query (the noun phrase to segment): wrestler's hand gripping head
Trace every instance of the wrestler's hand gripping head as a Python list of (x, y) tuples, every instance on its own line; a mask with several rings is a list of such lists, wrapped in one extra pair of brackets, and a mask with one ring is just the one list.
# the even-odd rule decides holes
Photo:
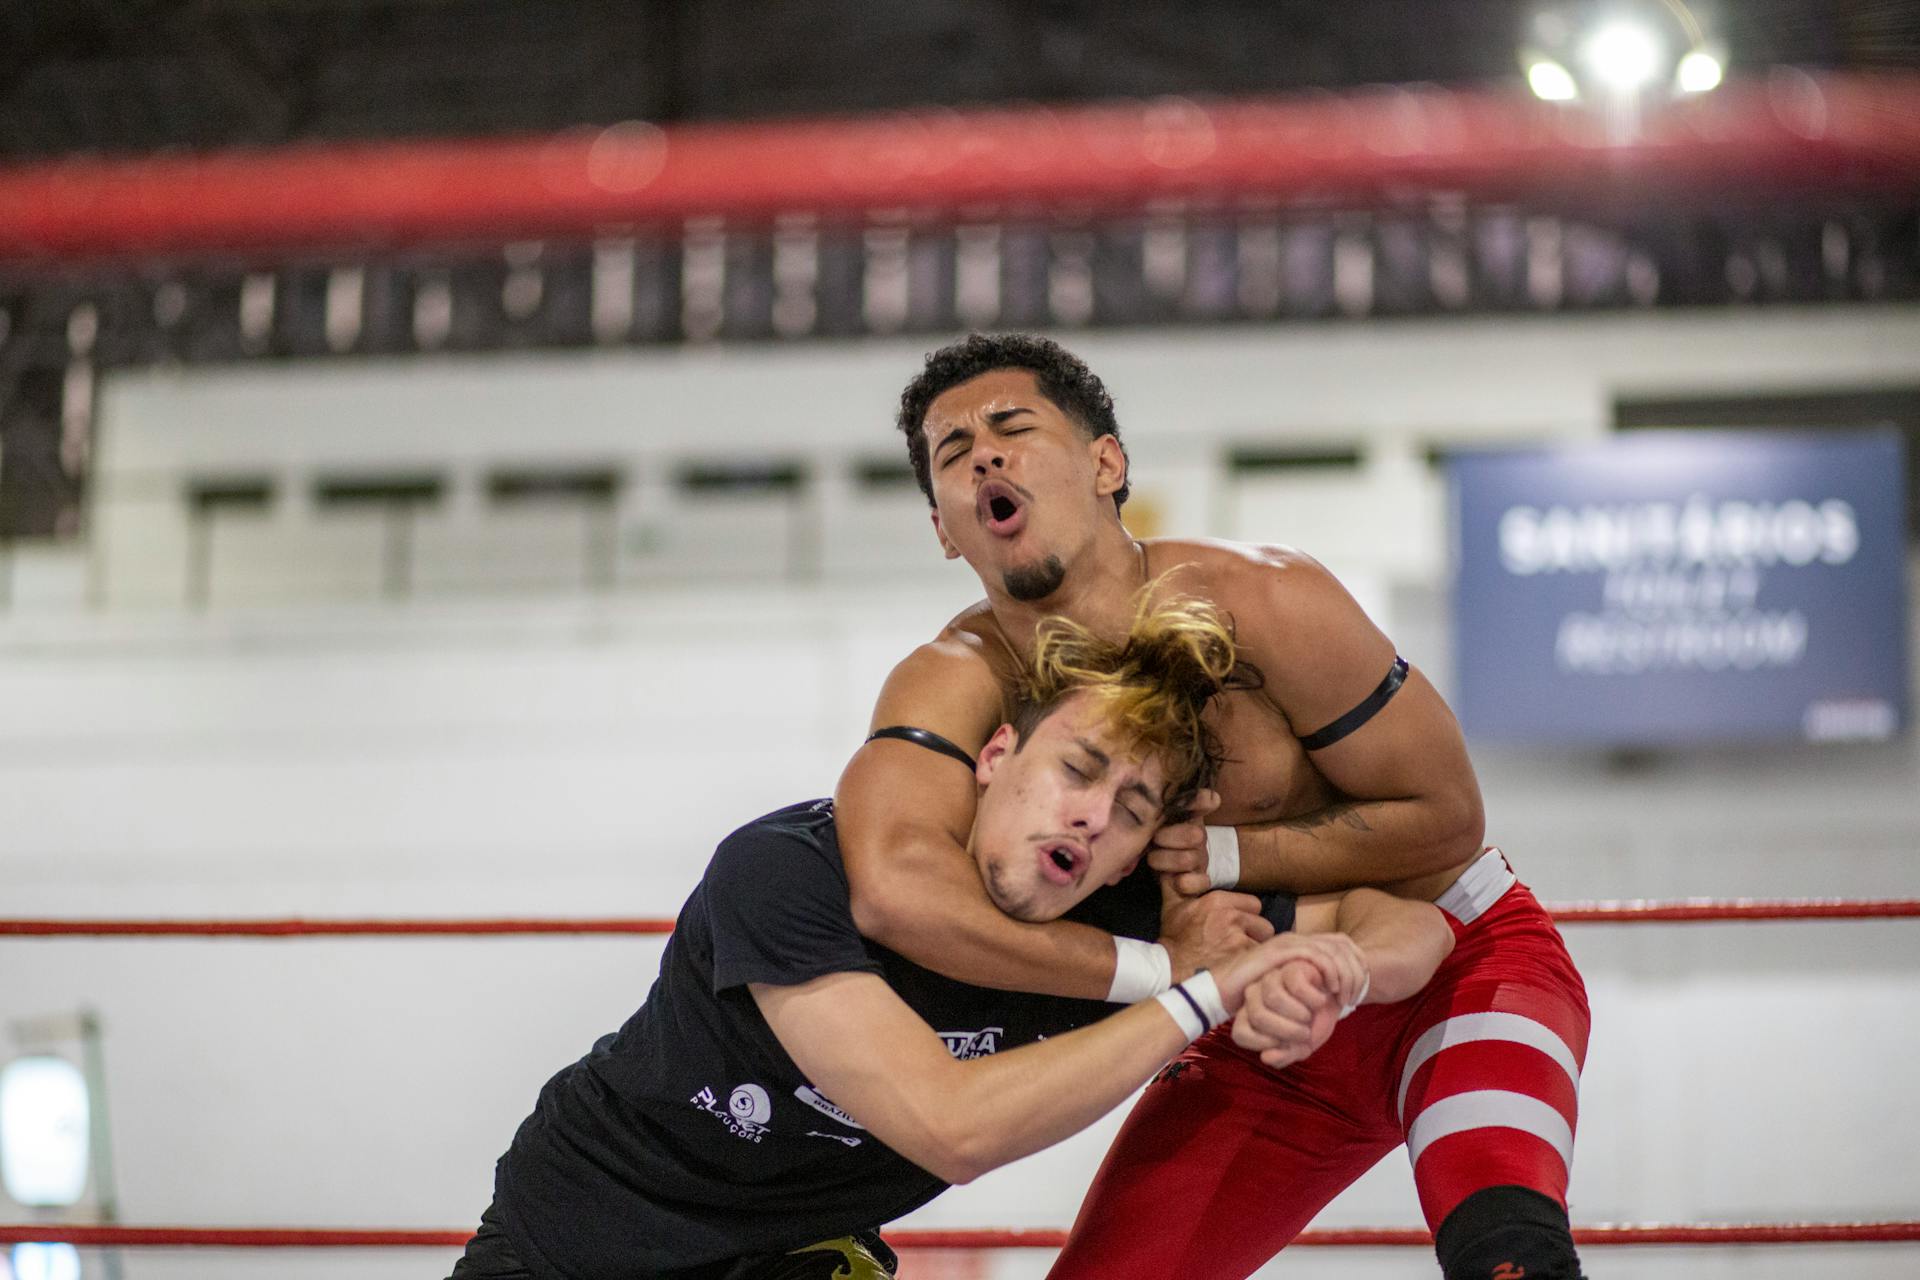
[(981, 790), (969, 846), (990, 897), (1007, 914), (1030, 923), (1055, 919), (1102, 885), (1114, 883), (1132, 871), (1164, 818), (1184, 808), (1218, 770), (1218, 751), (1200, 715), (1235, 666), (1232, 634), (1214, 606), (1180, 598), (1149, 609), (1144, 592), (1128, 634), (1120, 642), (1106, 641), (1075, 624), (1053, 618), (1041, 629), (1015, 720), (998, 728), (981, 753), (975, 771)]

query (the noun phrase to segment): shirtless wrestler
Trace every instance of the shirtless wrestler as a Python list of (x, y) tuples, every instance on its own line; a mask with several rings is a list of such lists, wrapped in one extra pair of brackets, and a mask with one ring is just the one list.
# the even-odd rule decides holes
[[(497, 1169), (494, 1201), (454, 1272), (454, 1280), (887, 1280), (892, 1264), (876, 1228), (961, 1181), (1066, 1137), (1116, 1105), (1209, 1026), (1224, 1024), (1248, 982), (1268, 972), (1297, 999), (1290, 1011), (1263, 1012), (1263, 1040), (1280, 1035), (1286, 1061), (1312, 1049), (1368, 984), (1405, 994), (1425, 983), (1452, 943), (1438, 911), (1371, 891), (1298, 904), (1293, 929), (1132, 1008), (973, 987), (938, 976), (862, 939), (854, 929), (830, 801), (797, 804), (749, 823), (723, 841), (681, 914), (644, 1007), (548, 1083)], [(1161, 915), (1161, 890), (1151, 872), (1131, 874), (1169, 807), (1186, 804), (1219, 763), (1199, 714), (1235, 663), (1231, 637), (1213, 607), (1184, 600), (1139, 613), (1118, 643), (1057, 622), (1042, 635), (1017, 711), (962, 771), (950, 745), (903, 725), (904, 744), (969, 782), (979, 797), (968, 844), (975, 885), (1001, 910), (1034, 921), (1056, 919), (1104, 883), (1104, 919), (1152, 935)], [(1287, 898), (1268, 909), (1291, 918), (1297, 905)]]
[[(1458, 944), (1431, 985), (1414, 1000), (1360, 1009), (1312, 1059), (1276, 1074), (1222, 1035), (1203, 1040), (1148, 1090), (1108, 1154), (1053, 1277), (1244, 1277), (1289, 1242), (1336, 1193), (1403, 1142), (1447, 1280), (1559, 1280), (1580, 1275), (1564, 1205), (1589, 1021), (1583, 986), (1549, 917), (1496, 850), (1483, 850), (1482, 799), (1457, 725), (1445, 703), (1319, 563), (1289, 548), (1179, 539), (1134, 540), (1120, 522), (1129, 467), (1106, 390), (1081, 361), (1041, 337), (976, 335), (933, 354), (902, 396), (899, 420), (942, 547), (977, 572), (987, 595), (895, 668), (880, 697), (874, 724), (918, 723), (975, 750), (1000, 722), (1006, 693), (1043, 615), (1062, 614), (1106, 635), (1124, 626), (1133, 594), (1162, 578), (1227, 610), (1257, 685), (1227, 693), (1210, 714), (1228, 756), (1207, 825), (1167, 827), (1149, 860), (1191, 893), (1212, 884), (1306, 894), (1366, 884), (1437, 904), (1449, 916)], [(990, 909), (961, 851), (973, 804), (970, 789), (907, 745), (880, 740), (861, 748), (836, 791), (854, 914), (863, 931), (929, 967), (976, 984), (1133, 1000), (1186, 973), (1192, 958), (1071, 923), (1019, 924)]]

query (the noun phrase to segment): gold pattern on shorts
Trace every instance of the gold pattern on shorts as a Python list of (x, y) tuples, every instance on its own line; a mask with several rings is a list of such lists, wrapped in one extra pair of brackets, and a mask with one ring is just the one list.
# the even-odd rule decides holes
[(835, 1280), (894, 1280), (893, 1276), (863, 1243), (849, 1236), (821, 1242), (791, 1252), (798, 1254), (834, 1251), (841, 1255), (845, 1265), (831, 1273)]

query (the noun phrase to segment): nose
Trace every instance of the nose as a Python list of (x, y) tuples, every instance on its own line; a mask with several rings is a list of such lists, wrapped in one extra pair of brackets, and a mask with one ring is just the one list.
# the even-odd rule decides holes
[(972, 467), (977, 476), (984, 476), (994, 471), (1004, 469), (1006, 462), (1005, 453), (997, 440), (985, 436), (976, 443), (972, 456)]
[(1074, 831), (1090, 841), (1100, 835), (1108, 824), (1113, 800), (1096, 788), (1088, 788), (1075, 796), (1069, 822)]

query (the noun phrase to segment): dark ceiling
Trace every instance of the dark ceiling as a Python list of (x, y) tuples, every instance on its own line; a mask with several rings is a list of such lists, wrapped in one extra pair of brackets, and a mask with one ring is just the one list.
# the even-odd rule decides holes
[[(956, 328), (1354, 322), (1416, 316), (1910, 302), (1920, 298), (1920, 205), (1909, 186), (1873, 196), (1809, 186), (1789, 197), (1718, 190), (1707, 205), (1649, 198), (1580, 208), (1447, 200), (1121, 213), (1107, 219), (1018, 213), (989, 228), (826, 226), (783, 240), (765, 228), (619, 227), (609, 242), (524, 242), (512, 232), (456, 243), (130, 259), (0, 263), (0, 540), (78, 530), (85, 482), (87, 415), (67, 402), (73, 371), (181, 362), (402, 356), (422, 352), (952, 333)], [(1388, 83), (1520, 86), (1518, 48), (1624, 10), (1665, 29), (1670, 49), (1693, 21), (1739, 75), (1785, 64), (1818, 72), (1920, 67), (1920, 0), (774, 0), (0, 0), (0, 165), (68, 155), (545, 132), (636, 119), (662, 123), (846, 114), (913, 106), (1294, 93)]]
[[(788, 4), (765, 0), (0, 0), (0, 158), (269, 144), (299, 140), (453, 136), (548, 130), (634, 118), (660, 122), (856, 112), (911, 105), (1075, 100), (1123, 95), (1279, 93), (1387, 82), (1482, 83), (1518, 79), (1515, 51), (1543, 10), (1559, 10), (1576, 25), (1600, 11), (1597, 0), (1216, 0), (1205, 3), (1114, 3), (1094, 0), (818, 0)], [(1695, 0), (1688, 8), (1737, 70), (1779, 64), (1848, 69), (1920, 66), (1920, 3), (1915, 0)], [(1635, 9), (1677, 34), (1679, 0), (1609, 0), (1608, 10)]]

